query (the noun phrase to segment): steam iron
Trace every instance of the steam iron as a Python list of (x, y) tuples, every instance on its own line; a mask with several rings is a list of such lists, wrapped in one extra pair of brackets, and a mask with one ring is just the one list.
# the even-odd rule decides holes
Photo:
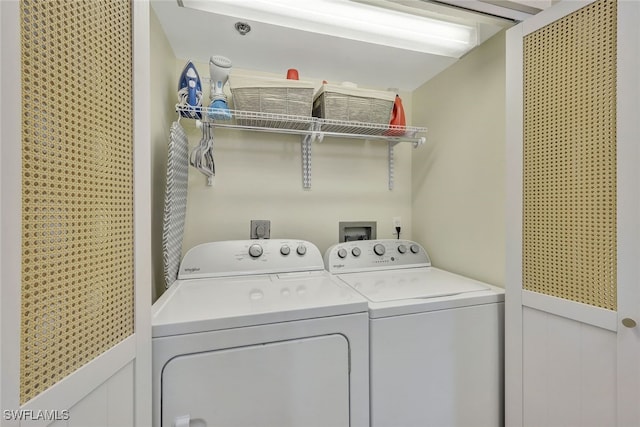
[(209, 64), (211, 83), (210, 96), (211, 102), (208, 109), (208, 115), (211, 119), (218, 120), (230, 120), (232, 116), (227, 102), (227, 98), (223, 91), (223, 88), (227, 81), (232, 64), (230, 60), (226, 57), (217, 55), (210, 58)]
[(202, 117), (198, 107), (202, 107), (202, 87), (200, 78), (195, 67), (189, 59), (180, 76), (178, 87), (178, 110), (182, 117), (197, 119), (201, 119)]

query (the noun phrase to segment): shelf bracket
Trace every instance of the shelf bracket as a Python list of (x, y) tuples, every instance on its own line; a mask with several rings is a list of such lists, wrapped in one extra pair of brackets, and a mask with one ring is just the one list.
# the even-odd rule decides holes
[(388, 188), (391, 192), (394, 187), (394, 147), (399, 143), (396, 141), (388, 141)]
[(307, 134), (302, 138), (301, 143), (302, 174), (302, 181), (303, 189), (311, 189), (311, 163), (312, 155), (311, 157), (313, 134)]

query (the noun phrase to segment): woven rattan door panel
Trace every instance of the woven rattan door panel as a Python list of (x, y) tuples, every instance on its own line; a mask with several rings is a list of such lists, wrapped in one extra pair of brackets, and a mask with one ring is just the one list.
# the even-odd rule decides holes
[(537, 292), (616, 311), (616, 29), (617, 5), (614, 0), (600, 0), (526, 36), (524, 40), (524, 97), (523, 222), (523, 289)]
[(22, 270), (20, 399), (23, 404), (133, 333), (134, 298), (133, 275), (133, 190), (132, 51), (131, 4), (127, 1), (69, 0), (23, 0), (21, 4), (22, 94), (22, 170)]

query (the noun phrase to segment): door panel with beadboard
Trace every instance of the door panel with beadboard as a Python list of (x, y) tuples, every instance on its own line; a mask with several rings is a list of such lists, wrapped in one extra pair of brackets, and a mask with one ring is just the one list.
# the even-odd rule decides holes
[(40, 1), (25, 0), (1, 2), (2, 36), (2, 168), (2, 259), (0, 264), (2, 303), (0, 403), (3, 410), (3, 425), (124, 425), (146, 425), (150, 415), (150, 400), (144, 398), (151, 381), (140, 362), (150, 363), (150, 285), (139, 279), (150, 278), (148, 257), (138, 255), (148, 252), (147, 231), (149, 212), (138, 190), (146, 188), (148, 194), (149, 179), (139, 165), (145, 165), (144, 133), (134, 127), (134, 119), (143, 124), (148, 115), (139, 113), (148, 100), (133, 101), (146, 85), (135, 86), (148, 62), (143, 55), (135, 56), (145, 44), (148, 53), (148, 2)]
[(509, 30), (507, 40), (508, 124), (507, 135), (508, 169), (508, 255), (506, 325), (507, 423), (514, 426), (593, 425), (639, 425), (640, 417), (637, 406), (640, 377), (637, 366), (640, 358), (640, 336), (637, 328), (628, 328), (640, 317), (639, 272), (637, 267), (640, 220), (637, 165), (640, 158), (637, 147), (638, 79), (640, 68), (636, 59), (640, 43), (637, 27), (638, 3), (601, 0), (562, 2)]

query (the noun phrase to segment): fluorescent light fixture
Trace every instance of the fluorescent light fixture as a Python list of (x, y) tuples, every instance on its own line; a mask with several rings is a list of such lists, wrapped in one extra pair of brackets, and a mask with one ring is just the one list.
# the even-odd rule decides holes
[(477, 31), (475, 27), (435, 19), (370, 5), (343, 0), (178, 0), (179, 5), (188, 8), (306, 31), (382, 45), (409, 50), (458, 58), (477, 45)]

